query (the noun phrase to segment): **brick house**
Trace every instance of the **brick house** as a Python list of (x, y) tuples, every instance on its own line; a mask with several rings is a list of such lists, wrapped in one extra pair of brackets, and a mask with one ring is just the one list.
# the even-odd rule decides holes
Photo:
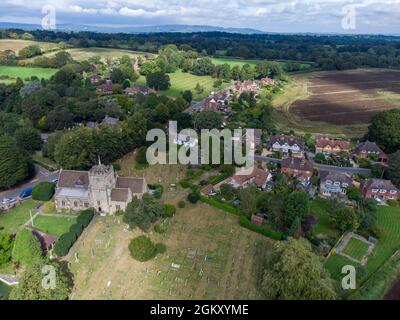
[(342, 195), (346, 195), (347, 188), (354, 186), (353, 181), (349, 175), (337, 172), (321, 171), (319, 175), (320, 177), (320, 195), (324, 197), (331, 197), (332, 195), (336, 195), (340, 196)]
[(399, 191), (393, 184), (390, 180), (378, 179), (365, 179), (361, 184), (361, 191), (364, 198), (372, 198), (381, 201), (393, 200), (395, 201), (399, 199)]
[(381, 150), (377, 144), (369, 141), (364, 141), (366, 142), (359, 143), (354, 150), (353, 154), (359, 157), (364, 158), (368, 158), (370, 154), (376, 154), (378, 161), (378, 162), (382, 162), (384, 163), (388, 162), (388, 156)]
[(350, 152), (350, 145), (348, 141), (331, 139), (325, 136), (317, 136), (316, 141), (315, 148), (316, 146), (316, 153), (333, 154), (338, 154), (341, 152)]
[(106, 95), (113, 94), (113, 85), (110, 83), (105, 83), (100, 85), (99, 85), (96, 90), (98, 91), (96, 92), (102, 95)]
[(314, 162), (310, 160), (306, 160), (302, 158), (294, 157), (288, 157), (290, 158), (283, 159), (281, 165), (281, 169), (282, 173), (295, 178), (302, 182), (306, 182), (310, 181), (310, 180), (313, 175), (313, 170)]
[(269, 147), (270, 151), (281, 152), (285, 155), (291, 153), (295, 157), (303, 157), (305, 144), (303, 139), (292, 135), (275, 135), (270, 137)]
[(261, 189), (265, 189), (268, 183), (272, 178), (272, 174), (266, 169), (259, 167), (255, 167), (253, 171), (249, 174), (245, 174), (243, 171), (241, 175), (237, 173), (228, 180), (228, 184), (235, 188), (245, 188), (251, 185), (255, 185), (257, 187)]

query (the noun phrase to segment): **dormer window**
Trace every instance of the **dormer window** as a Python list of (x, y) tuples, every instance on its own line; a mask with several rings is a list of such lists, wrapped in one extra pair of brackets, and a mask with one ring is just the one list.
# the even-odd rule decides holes
[(336, 186), (340, 186), (340, 182), (335, 182), (334, 185)]
[(390, 194), (394, 194), (392, 195), (397, 194), (397, 190), (390, 190)]
[(326, 180), (326, 184), (328, 185), (332, 185), (333, 182), (330, 180)]
[(378, 191), (382, 194), (386, 193), (388, 191), (384, 189), (380, 189), (380, 191)]
[(372, 193), (378, 193), (379, 191), (379, 189), (372, 189)]
[(343, 183), (342, 185), (345, 189), (346, 188), (349, 186), (347, 183)]

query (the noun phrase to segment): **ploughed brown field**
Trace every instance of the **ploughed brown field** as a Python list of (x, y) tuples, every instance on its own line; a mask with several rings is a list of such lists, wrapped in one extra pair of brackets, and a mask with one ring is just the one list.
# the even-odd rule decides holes
[(296, 101), (292, 104), (291, 109), (298, 117), (311, 121), (323, 122), (338, 125), (351, 125), (364, 124), (368, 123), (372, 116), (380, 111), (396, 108), (400, 108), (400, 71), (384, 71), (380, 70), (368, 71), (363, 70), (361, 71), (354, 71), (323, 73), (315, 74), (309, 77), (308, 90), (309, 96), (305, 99)]

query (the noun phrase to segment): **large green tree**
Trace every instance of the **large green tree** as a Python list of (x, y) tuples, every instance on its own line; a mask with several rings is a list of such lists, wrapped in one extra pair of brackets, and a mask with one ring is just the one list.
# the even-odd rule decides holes
[(11, 235), (4, 232), (0, 232), (0, 266), (6, 264), (11, 261), (12, 252), (13, 244), (13, 238)]
[(70, 132), (61, 137), (61, 138), (55, 149), (54, 156), (57, 163), (64, 169), (89, 169), (97, 160), (97, 153), (94, 136), (94, 131), (88, 128), (81, 128)]
[(309, 211), (309, 199), (307, 193), (300, 191), (295, 191), (290, 194), (286, 201), (284, 210), (285, 216), (284, 216), (286, 227), (291, 228), (294, 222), (298, 222), (302, 223), (305, 217)]
[(128, 204), (124, 215), (123, 220), (126, 223), (132, 228), (139, 227), (143, 231), (147, 231), (150, 227), (151, 223), (153, 223), (162, 216), (164, 212), (162, 204), (154, 197), (146, 193), (141, 199), (135, 198), (132, 202)]
[(306, 239), (297, 240), (290, 238), (286, 241), (277, 242), (274, 247), (268, 259), (263, 278), (262, 289), (268, 299), (291, 300), (334, 300), (336, 296), (333, 285), (328, 273), (324, 268), (320, 259), (317, 255), (313, 253), (310, 243)]
[(40, 149), (42, 145), (42, 140), (38, 131), (32, 127), (28, 126), (20, 128), (16, 131), (14, 136), (18, 145), (19, 146), (25, 150), (31, 153), (35, 151)]
[(222, 115), (214, 111), (210, 110), (206, 110), (197, 114), (194, 118), (194, 125), (197, 130), (204, 129), (220, 129), (221, 125), (222, 125), (223, 121)]
[[(20, 276), (19, 284), (12, 289), (9, 298), (11, 300), (67, 300), (71, 291), (73, 284), (72, 278), (66, 268), (66, 266), (55, 260), (50, 261), (46, 260), (40, 260), (27, 266), (21, 277)], [(54, 274), (55, 278), (51, 278)], [(53, 283), (53, 279), (56, 281)]]
[(367, 138), (372, 141), (376, 142), (384, 151), (388, 153), (392, 153), (400, 150), (400, 109), (394, 109), (385, 111), (378, 113), (372, 118), (371, 123), (368, 129)]
[(388, 173), (389, 177), (394, 184), (399, 188), (400, 188), (400, 150), (390, 155), (389, 160), (389, 166)]
[(15, 140), (8, 136), (0, 136), (0, 189), (6, 189), (11, 187), (27, 178), (29, 173), (29, 168), (28, 161), (21, 150), (16, 144)]
[(170, 77), (166, 74), (162, 72), (153, 72), (155, 73), (150, 73), (146, 75), (146, 82), (148, 86), (156, 90), (167, 90), (170, 86)]

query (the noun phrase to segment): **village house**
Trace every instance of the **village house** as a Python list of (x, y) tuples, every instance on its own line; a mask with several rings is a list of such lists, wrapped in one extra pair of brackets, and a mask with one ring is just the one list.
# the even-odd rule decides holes
[(179, 133), (178, 135), (174, 137), (173, 142), (173, 143), (177, 145), (182, 146), (193, 148), (198, 144), (198, 139), (185, 134)]
[(230, 185), (235, 188), (245, 188), (251, 185), (255, 185), (257, 187), (261, 189), (265, 189), (267, 187), (267, 183), (272, 180), (272, 174), (266, 169), (259, 167), (255, 167), (253, 171), (249, 174), (244, 171), (237, 173), (226, 181)]
[(260, 79), (260, 85), (263, 86), (268, 86), (273, 85), (275, 84), (275, 80), (272, 79), (268, 77), (267, 77)]
[(40, 243), (42, 251), (45, 254), (49, 253), (53, 248), (58, 239), (57, 237), (47, 233), (45, 233), (35, 228), (30, 228), (31, 232), (37, 237)]
[(106, 115), (101, 124), (103, 125), (107, 125), (114, 126), (118, 124), (119, 123), (119, 119), (114, 117), (109, 117), (111, 116)]
[(331, 139), (329, 137), (323, 136), (317, 136), (316, 141), (315, 148), (316, 146), (316, 153), (333, 154), (338, 154), (341, 152), (350, 152), (350, 145), (348, 141)]
[(250, 80), (245, 80), (243, 81), (236, 81), (234, 85), (231, 87), (231, 91), (235, 94), (239, 95), (244, 92), (251, 92), (257, 94), (259, 90), (259, 86), (257, 83), (257, 82)]
[(282, 159), (281, 168), (282, 173), (295, 178), (304, 184), (308, 184), (310, 180), (313, 175), (313, 168), (314, 164), (313, 161), (295, 157), (290, 157), (283, 160)]
[(280, 152), (285, 156), (289, 154), (295, 157), (303, 157), (304, 153), (304, 148), (305, 144), (303, 139), (292, 135), (275, 135), (270, 137), (270, 141), (269, 146), (270, 151)]
[(101, 81), (101, 77), (99, 75), (95, 74), (94, 74), (90, 76), (89, 79), (91, 84), (97, 84)]
[(320, 195), (324, 197), (330, 197), (334, 195), (339, 196), (346, 195), (347, 188), (354, 186), (352, 178), (347, 174), (336, 172), (322, 171), (319, 173), (320, 179)]
[(112, 166), (103, 165), (100, 163), (88, 171), (60, 170), (58, 181), (55, 194), (55, 204), (57, 210), (65, 209), (75, 211), (80, 211), (92, 207), (98, 212), (112, 214), (120, 210), (124, 210), (134, 197), (141, 197), (148, 192), (148, 187), (145, 178), (127, 177), (119, 177), (114, 171)]
[(378, 201), (398, 200), (399, 196), (399, 192), (397, 188), (393, 184), (390, 180), (378, 179), (365, 179), (361, 184), (361, 191), (364, 198), (372, 198)]
[(371, 154), (375, 154), (377, 157), (377, 161), (385, 163), (388, 162), (388, 157), (379, 147), (377, 144), (369, 141), (364, 141), (366, 142), (359, 143), (356, 147), (353, 153), (356, 156), (363, 158), (368, 158)]
[(134, 96), (138, 94), (140, 94), (147, 95), (152, 93), (156, 93), (157, 92), (153, 89), (146, 86), (134, 86), (124, 89), (124, 94), (128, 95), (129, 96)]
[(107, 82), (98, 86), (96, 90), (98, 94), (104, 95), (108, 95), (113, 94), (113, 86), (111, 82), (107, 81)]
[(229, 100), (230, 96), (228, 92), (222, 91), (223, 92), (213, 93), (208, 97), (204, 100), (202, 107), (203, 110), (210, 110), (222, 112), (230, 112), (231, 110), (230, 106), (229, 105)]

